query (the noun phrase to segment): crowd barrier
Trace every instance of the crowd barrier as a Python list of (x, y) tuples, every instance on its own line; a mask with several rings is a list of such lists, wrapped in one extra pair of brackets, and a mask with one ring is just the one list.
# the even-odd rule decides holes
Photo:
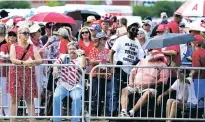
[[(193, 70), (200, 72), (205, 70), (205, 68), (201, 67), (148, 67), (150, 66), (144, 67), (138, 66), (112, 65), (99, 65), (94, 67), (91, 71), (90, 76), (90, 82), (89, 105), (89, 119), (92, 120), (116, 120), (120, 121), (125, 120), (137, 120), (135, 121), (144, 120), (164, 120), (169, 121), (167, 120), (188, 121), (205, 121), (204, 114), (205, 110), (204, 106), (205, 84), (205, 79), (201, 79), (199, 74), (197, 78), (192, 80), (194, 81), (192, 85), (195, 90), (195, 94), (197, 99), (197, 104), (187, 103), (184, 97), (181, 101), (175, 96), (181, 93), (173, 92), (170, 93), (166, 96), (162, 97), (161, 101), (158, 105), (158, 96), (163, 93), (171, 87), (178, 78), (179, 80), (179, 75), (176, 74), (175, 78), (173, 72), (174, 70), (176, 72), (182, 70), (184, 74), (184, 79), (182, 83), (186, 83), (185, 78), (190, 79), (188, 73)], [(134, 86), (134, 89), (130, 89), (135, 91), (129, 91), (129, 102), (124, 96), (127, 90), (129, 86), (129, 76), (123, 72), (122, 68), (128, 68), (132, 69), (134, 68), (141, 69), (148, 69), (141, 74), (142, 79), (147, 76), (143, 74), (152, 74), (155, 70), (156, 75), (154, 84), (147, 86), (147, 89), (141, 87)], [(128, 113), (133, 108), (138, 109), (131, 117), (125, 116), (119, 116), (121, 112), (123, 103), (124, 105), (126, 100), (126, 109)], [(169, 111), (171, 107), (166, 111), (167, 103), (168, 105), (168, 100), (173, 100), (172, 108), (175, 107), (176, 112), (174, 113), (175, 117), (166, 117), (166, 112), (171, 112)], [(104, 86), (99, 82), (104, 82), (102, 78), (103, 73), (108, 74), (110, 69), (113, 77), (109, 80), (108, 77), (104, 77), (105, 80)], [(162, 84), (157, 84), (157, 78), (161, 70), (163, 80)], [(149, 91), (146, 99), (146, 103), (144, 103), (142, 98), (146, 91), (147, 90)], [(93, 103), (93, 96), (97, 95), (97, 106), (92, 105)], [(166, 84), (165, 81), (165, 69), (169, 71), (168, 75), (169, 77)], [(97, 113), (101, 113), (96, 115), (92, 109), (96, 107), (97, 109)], [(96, 93), (91, 89), (97, 87), (98, 91)], [(157, 93), (153, 95), (153, 91), (150, 91), (150, 89), (155, 89)], [(96, 83), (96, 76), (97, 78), (98, 85), (96, 86), (95, 81)], [(116, 82), (121, 82), (116, 86), (115, 87)], [(117, 88), (118, 90), (117, 92), (112, 88)], [(185, 86), (182, 92), (186, 91)], [(147, 84), (151, 84), (149, 80)], [(98, 74), (97, 76), (92, 75), (94, 74)], [(181, 102), (181, 105), (176, 103)], [(137, 77), (140, 78), (134, 80), (138, 80), (141, 78)], [(137, 102), (138, 106), (136, 107)]]
[[(27, 105), (25, 101), (25, 96), (27, 93), (23, 90), (22, 96), (24, 96), (20, 99), (20, 103), (16, 109), (19, 113), (14, 116), (0, 116), (0, 119), (21, 118), (27, 118), (50, 119), (58, 118), (67, 119), (79, 118), (81, 122), (89, 122), (93, 120), (118, 120), (116, 121), (131, 120), (135, 121), (142, 120), (166, 120), (189, 121), (205, 121), (204, 115), (205, 111), (204, 105), (205, 85), (205, 79), (194, 79), (193, 86), (194, 87), (197, 100), (197, 104), (186, 103), (184, 97), (181, 102), (183, 107), (179, 110), (178, 100), (174, 97), (179, 94), (175, 92), (169, 93), (166, 97), (162, 97), (160, 104), (157, 103), (158, 99), (158, 96), (168, 89), (174, 82), (174, 81), (180, 77), (177, 74), (175, 79), (173, 81), (173, 77), (172, 70), (178, 71), (181, 69), (185, 69), (182, 71), (186, 74), (191, 70), (195, 70), (199, 72), (205, 70), (205, 68), (201, 67), (148, 67), (117, 65), (100, 65), (96, 66), (92, 69), (90, 73), (86, 73), (83, 69), (78, 66), (72, 65), (65, 65), (43, 64), (36, 67), (37, 69), (36, 75), (30, 72), (30, 76), (35, 75), (37, 79), (38, 95), (37, 103), (31, 102), (31, 105), (35, 103), (35, 115), (28, 115), (27, 109)], [(66, 67), (75, 67), (79, 69), (82, 73), (81, 81), (82, 85), (82, 96), (81, 103), (82, 107), (80, 116), (72, 116), (71, 113), (72, 103), (71, 105), (72, 99), (68, 97), (63, 100), (62, 107), (62, 111), (60, 111), (60, 116), (55, 116), (51, 113), (48, 114), (48, 109), (53, 106), (48, 106), (49, 102), (53, 102), (54, 98), (49, 101), (50, 95), (54, 94), (54, 89), (51, 94), (49, 90), (47, 90), (48, 84), (47, 82), (51, 77), (52, 81), (52, 88), (53, 90), (57, 79), (52, 78), (51, 71), (52, 67)], [(134, 90), (133, 94), (129, 94), (129, 99), (124, 101), (126, 108), (127, 112), (134, 107), (138, 100), (140, 107), (138, 109), (131, 117), (125, 117), (119, 116), (121, 112), (122, 106), (121, 95), (127, 91), (122, 89), (129, 86), (129, 75), (123, 73), (122, 68), (129, 68), (131, 69), (136, 68), (147, 69), (146, 73), (150, 74), (157, 70), (155, 79), (157, 82), (158, 72), (161, 72), (162, 80), (162, 84), (158, 84), (155, 81), (153, 85), (148, 85), (147, 89), (156, 89), (157, 92), (148, 92), (147, 102), (142, 106), (142, 99), (138, 99), (144, 94), (144, 88), (134, 86)], [(10, 106), (9, 102), (10, 94), (7, 94), (7, 86), (11, 86), (9, 82), (11, 77), (7, 74), (6, 79), (3, 78), (3, 72), (10, 72), (10, 67), (23, 67), (11, 64), (1, 64), (0, 83), (1, 87), (0, 108), (4, 110), (4, 115), (7, 110), (9, 111)], [(166, 117), (166, 107), (168, 99), (174, 99), (175, 106), (176, 110), (175, 117)], [(168, 78), (167, 83), (165, 83), (166, 77), (164, 77), (166, 72), (165, 69), (169, 71), (168, 76), (172, 78)], [(21, 74), (23, 78), (28, 75), (27, 69)], [(23, 80), (24, 82), (23, 89), (30, 87), (25, 85), (27, 81)], [(43, 85), (39, 85), (38, 82), (41, 82), (46, 81)], [(18, 68), (16, 68), (16, 76), (18, 73)], [(42, 104), (42, 95), (43, 97), (44, 101)], [(186, 83), (185, 79), (182, 83)], [(85, 77), (86, 74), (90, 77)], [(188, 89), (183, 89), (182, 92), (186, 90)], [(15, 94), (16, 98), (19, 95)], [(142, 72), (142, 78), (144, 77)], [(16, 77), (16, 83), (18, 80)], [(8, 99), (7, 103), (5, 101)], [(7, 95), (7, 98), (4, 96)], [(137, 92), (142, 91), (139, 93)], [(31, 87), (32, 90), (32, 84)]]

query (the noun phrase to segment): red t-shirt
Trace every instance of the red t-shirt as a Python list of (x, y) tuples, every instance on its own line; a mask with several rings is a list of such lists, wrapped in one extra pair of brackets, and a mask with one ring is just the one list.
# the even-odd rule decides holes
[(64, 39), (64, 41), (60, 40), (60, 46), (59, 53), (62, 54), (67, 54), (68, 52), (67, 43), (68, 45), (69, 41), (65, 41)]
[(94, 42), (92, 41), (90, 41), (90, 43), (87, 47), (85, 44), (81, 39), (78, 43), (80, 49), (84, 50), (85, 52), (85, 56), (88, 57), (89, 57), (89, 54), (91, 50), (94, 46)]
[[(205, 67), (205, 49), (201, 48), (202, 49), (195, 50), (192, 55), (192, 67)], [(200, 79), (201, 78), (203, 78), (204, 80), (205, 76), (205, 70), (200, 70), (200, 75), (199, 76), (198, 73), (197, 72), (193, 74), (193, 78), (196, 79), (198, 78), (198, 75)]]
[(168, 27), (171, 28), (173, 34), (174, 33), (180, 33), (179, 26), (179, 24), (173, 20), (168, 23)]
[[(181, 61), (180, 50), (180, 46), (178, 45), (173, 45), (175, 46), (170, 46), (165, 48), (166, 52), (168, 50), (173, 50), (177, 52), (177, 55), (173, 56), (166, 56), (168, 61), (168, 65), (172, 60), (176, 65), (177, 66), (181, 66)], [(172, 70), (173, 75), (172, 73), (173, 78), (174, 77), (177, 77), (177, 72), (176, 74), (175, 70)]]
[[(10, 42), (3, 44), (0, 48), (0, 52), (5, 54), (9, 54), (10, 53), (10, 49), (11, 43)], [(10, 67), (3, 66), (3, 70), (1, 67), (0, 69), (0, 73), (2, 70), (2, 77), (7, 77), (9, 70), (8, 68)], [(10, 63), (10, 60), (0, 60), (0, 63)]]

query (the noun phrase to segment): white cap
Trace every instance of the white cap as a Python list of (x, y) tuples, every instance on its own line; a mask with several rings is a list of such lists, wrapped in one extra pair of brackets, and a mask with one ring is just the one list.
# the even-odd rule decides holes
[(64, 28), (59, 28), (57, 32), (55, 32), (53, 33), (59, 35), (63, 37), (68, 37), (69, 35), (68, 31)]
[(152, 24), (151, 20), (145, 20), (143, 21), (143, 25), (146, 24), (150, 24), (148, 25), (152, 26)]
[(87, 22), (91, 22), (96, 20), (95, 16), (88, 16), (87, 18)]
[(167, 12), (162, 12), (161, 14), (161, 18), (165, 17), (168, 18), (167, 14), (165, 13)]
[(40, 26), (39, 25), (35, 23), (35, 24), (32, 25), (29, 29), (30, 33), (33, 33), (37, 32), (40, 28)]

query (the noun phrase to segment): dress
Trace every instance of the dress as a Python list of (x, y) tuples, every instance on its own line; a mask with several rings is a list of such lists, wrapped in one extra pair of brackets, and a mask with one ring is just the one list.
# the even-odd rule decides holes
[[(12, 66), (11, 65), (9, 74), (10, 78), (8, 78), (7, 87), (7, 92), (9, 92), (11, 96), (16, 96), (16, 94), (19, 100), (24, 94), (26, 96), (24, 97), (28, 99), (31, 98), (37, 98), (38, 96), (37, 86), (36, 81), (35, 71), (35, 67), (29, 68), (31, 67), (19, 66)], [(20, 46), (16, 42), (15, 46), (16, 54), (16, 58), (20, 60), (20, 59), (22, 56), (25, 49), (26, 48), (24, 48)], [(29, 59), (30, 58), (34, 60), (33, 44), (32, 46), (31, 44), (23, 60), (25, 61)], [(17, 88), (16, 85), (16, 81), (17, 83)], [(31, 93), (32, 91), (32, 95)]]

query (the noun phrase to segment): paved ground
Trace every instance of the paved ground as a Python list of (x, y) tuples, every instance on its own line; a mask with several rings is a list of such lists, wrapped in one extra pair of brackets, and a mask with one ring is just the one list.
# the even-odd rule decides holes
[[(43, 119), (41, 120), (37, 120), (37, 122), (52, 122), (49, 120)], [(21, 119), (16, 122), (29, 122), (28, 119)], [(100, 121), (91, 121), (94, 122), (108, 122), (106, 120), (102, 120)], [(0, 122), (9, 122), (9, 120), (0, 120)], [(71, 122), (69, 121), (61, 121), (64, 122)]]

